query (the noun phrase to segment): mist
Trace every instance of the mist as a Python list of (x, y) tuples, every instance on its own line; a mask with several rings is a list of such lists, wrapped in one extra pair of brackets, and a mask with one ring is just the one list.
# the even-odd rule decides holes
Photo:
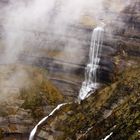
[[(87, 15), (94, 19), (92, 25), (93, 23), (93, 28), (101, 24), (101, 22), (105, 22), (105, 24), (112, 19), (111, 13), (110, 15), (106, 14), (105, 9), (106, 5), (110, 4), (105, 1), (101, 0), (95, 1), (97, 0), (88, 0), (88, 2), (85, 0), (75, 0), (74, 2), (71, 0), (63, 1), (65, 0), (28, 0), (30, 1), (24, 0), (17, 1), (15, 0), (11, 0), (8, 6), (6, 7), (4, 16), (5, 18), (3, 26), (4, 30), (4, 44), (5, 46), (4, 61), (8, 63), (15, 63), (18, 58), (21, 52), (27, 49), (35, 47), (40, 48), (54, 49), (57, 48), (53, 45), (47, 45), (44, 43), (49, 42), (53, 43), (54, 42), (61, 41), (65, 42), (65, 46), (70, 45), (69, 38), (66, 37), (71, 31), (69, 27), (73, 25), (77, 25), (81, 22), (83, 17)], [(116, 12), (116, 13), (122, 10), (126, 4), (126, 1), (122, 3), (122, 1), (117, 1), (119, 8), (115, 6), (117, 5), (115, 1), (107, 8), (109, 9)], [(70, 48), (75, 50), (74, 51), (79, 53), (79, 51), (72, 47)], [(39, 34), (45, 33), (47, 34), (43, 37)], [(55, 34), (49, 37), (50, 32), (51, 33)], [(83, 34), (79, 34), (80, 37)], [(60, 37), (64, 36), (65, 38)], [(74, 35), (74, 31), (72, 34)], [(75, 45), (78, 46), (78, 44)], [(59, 46), (56, 47), (59, 48)], [(65, 49), (66, 52), (66, 46)]]
[[(14, 64), (18, 63), (20, 57), (24, 53), (34, 57), (35, 61), (39, 57), (50, 57), (51, 52), (56, 51), (56, 50), (60, 52), (57, 56), (52, 56), (58, 59), (63, 60), (66, 62), (77, 63), (81, 63), (85, 58), (85, 50), (81, 49), (82, 45), (83, 45), (82, 41), (83, 34), (87, 33), (82, 31), (77, 33), (75, 30), (70, 28), (73, 26), (78, 26), (83, 24), (86, 26), (90, 26), (91, 29), (101, 25), (102, 23), (107, 24), (114, 16), (114, 15), (106, 13), (106, 9), (113, 11), (118, 17), (120, 10), (121, 12), (129, 1), (122, 1), (120, 0), (116, 2), (121, 4), (119, 8), (115, 6), (116, 0), (111, 0), (115, 2), (111, 4), (113, 5), (109, 5), (110, 1), (108, 0), (74, 0), (76, 1), (70, 0), (18, 0), (10, 0), (5, 7), (1, 10), (3, 14), (2, 17), (3, 17), (2, 28), (3, 28), (2, 35), (4, 50), (2, 55), (1, 53), (1, 57), (0, 64)], [(19, 71), (12, 74), (9, 79), (9, 83), (14, 84), (20, 83), (20, 88), (25, 80), (26, 75), (26, 71), (23, 72), (20, 68)], [(120, 22), (120, 26), (122, 26), (124, 22)], [(71, 40), (70, 36), (74, 36)], [(19, 73), (21, 73), (19, 79)], [(80, 38), (80, 40), (76, 38)]]

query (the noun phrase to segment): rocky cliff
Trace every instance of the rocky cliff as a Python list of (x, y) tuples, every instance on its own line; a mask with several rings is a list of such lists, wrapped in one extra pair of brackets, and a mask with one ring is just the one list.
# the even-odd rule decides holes
[[(35, 139), (49, 139), (64, 140), (62, 139), (91, 140), (109, 139), (112, 140), (136, 140), (140, 139), (140, 112), (139, 108), (140, 98), (139, 92), (140, 93), (139, 83), (140, 77), (139, 72), (140, 55), (139, 50), (140, 46), (139, 31), (140, 30), (139, 25), (140, 20), (139, 19), (140, 5), (140, 1), (134, 1), (123, 10), (122, 10), (118, 19), (119, 20), (123, 21), (123, 26), (118, 25), (113, 22), (108, 25), (113, 27), (113, 38), (107, 38), (106, 42), (104, 42), (104, 45), (111, 46), (116, 46), (111, 48), (115, 50), (115, 55), (111, 55), (115, 64), (116, 76), (115, 81), (111, 80), (111, 84), (102, 88), (80, 104), (74, 103), (66, 106), (61, 109), (52, 117), (47, 120), (44, 124), (39, 126), (38, 132)], [(108, 69), (110, 65), (106, 65)], [(100, 77), (104, 79), (103, 75)], [(107, 60), (106, 56), (104, 60)], [(108, 61), (111, 65), (110, 60)], [(106, 48), (109, 49), (109, 47)]]
[(140, 90), (139, 85), (139, 66), (138, 68), (134, 68), (130, 70), (130, 69), (121, 74), (119, 79), (115, 82), (109, 86), (103, 89), (98, 91), (79, 105), (79, 104), (74, 103), (66, 106), (54, 114), (54, 116), (49, 118), (47, 122), (39, 127), (36, 139), (54, 139), (61, 140), (65, 139), (86, 140), (98, 140), (103, 139), (111, 133), (110, 140), (124, 140), (122, 139), (131, 140), (137, 140), (140, 138), (140, 134), (139, 130), (140, 122), (139, 105), (140, 101), (139, 94)]
[[(16, 64), (4, 65), (1, 59), (0, 74), (0, 91), (2, 96), (7, 98), (0, 98), (0, 139), (5, 140), (18, 139), (28, 140), (29, 133), (39, 120), (50, 113), (54, 109), (57, 104), (64, 102), (70, 102), (70, 104), (65, 105), (39, 127), (36, 136), (37, 140), (86, 140), (98, 140), (103, 139), (106, 137), (111, 140), (139, 140), (140, 138), (140, 90), (140, 69), (139, 65), (140, 61), (140, 24), (140, 2), (135, 0), (117, 14), (109, 8), (109, 3), (113, 1), (108, 0), (107, 6), (105, 7), (106, 15), (110, 16), (108, 23), (106, 18), (102, 17), (106, 25), (105, 38), (101, 55), (100, 66), (98, 72), (98, 79), (102, 84), (103, 86), (87, 99), (79, 104), (74, 100), (76, 99), (84, 77), (85, 65), (87, 64), (89, 57), (89, 50), (92, 31), (96, 24), (89, 16), (84, 17), (81, 23), (82, 24), (69, 26), (68, 33), (63, 35), (54, 33), (51, 29), (48, 31), (44, 31), (28, 30), (22, 29), (22, 31), (35, 37), (35, 41), (29, 40), (26, 43), (26, 49), (20, 54)], [(0, 43), (1, 47), (0, 52), (2, 56), (3, 53), (3, 33), (1, 27), (1, 39)], [(0, 1), (3, 5), (7, 5), (7, 1)], [(69, 43), (70, 44), (69, 49), (65, 49)], [(49, 46), (47, 49), (43, 47), (44, 45)], [(55, 41), (50, 38), (56, 37)], [(74, 48), (80, 52), (79, 54)], [(12, 83), (16, 83), (16, 85), (10, 84)]]

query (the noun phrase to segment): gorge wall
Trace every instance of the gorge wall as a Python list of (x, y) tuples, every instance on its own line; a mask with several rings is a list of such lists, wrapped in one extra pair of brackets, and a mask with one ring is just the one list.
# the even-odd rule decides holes
[[(83, 17), (78, 24), (72, 24), (67, 27), (66, 33), (53, 30), (51, 24), (48, 30), (38, 30), (27, 28), (23, 28), (18, 31), (12, 25), (3, 28), (3, 23), (0, 27), (0, 65), (0, 71), (1, 95), (8, 95), (5, 102), (0, 103), (0, 133), (1, 139), (7, 140), (12, 138), (19, 139), (27, 139), (31, 130), (41, 118), (49, 114), (54, 107), (58, 104), (64, 102), (76, 100), (79, 90), (84, 79), (85, 65), (87, 64), (89, 57), (89, 51), (92, 31), (98, 24), (91, 13), (88, 15), (83, 15)], [(139, 84), (140, 40), (140, 4), (139, 0), (134, 0), (120, 10), (117, 9), (122, 6), (118, 2), (114, 8), (115, 1), (106, 0), (104, 6), (104, 14), (101, 13), (100, 20), (106, 24), (105, 29), (105, 34), (101, 56), (100, 67), (97, 75), (98, 79), (104, 86), (92, 96), (83, 102), (81, 106), (75, 103), (64, 108), (56, 113), (49, 121), (44, 123), (38, 130), (36, 139), (54, 139), (58, 140), (69, 139), (102, 139), (107, 135), (113, 131), (114, 135), (110, 139), (116, 140), (131, 139), (129, 140), (139, 139), (139, 91), (140, 93)], [(26, 34), (27, 38), (24, 36), (26, 40), (24, 44), (26, 47), (20, 52), (16, 61), (9, 64), (2, 58), (5, 50), (3, 41), (5, 34), (4, 29), (9, 30), (13, 37), (15, 32)], [(30, 84), (28, 86), (20, 87), (20, 83), (12, 84), (8, 81), (16, 81), (17, 78), (9, 78), (15, 71), (18, 73), (18, 79), (23, 79), (22, 83)], [(8, 5), (9, 1), (7, 0), (0, 0), (0, 5), (2, 9)], [(5, 21), (3, 12), (1, 9), (1, 24)], [(134, 119), (135, 128), (131, 129), (133, 125), (132, 120)], [(52, 15), (52, 20), (56, 10), (54, 8), (54, 12)], [(12, 98), (10, 93), (16, 93)], [(4, 86), (7, 91), (2, 91)], [(120, 135), (117, 130), (122, 130)], [(28, 81), (22, 77), (28, 77)], [(129, 139), (129, 133), (133, 133)], [(122, 136), (124, 132), (126, 135)], [(124, 116), (123, 112), (126, 112)], [(126, 125), (127, 127), (123, 129)]]

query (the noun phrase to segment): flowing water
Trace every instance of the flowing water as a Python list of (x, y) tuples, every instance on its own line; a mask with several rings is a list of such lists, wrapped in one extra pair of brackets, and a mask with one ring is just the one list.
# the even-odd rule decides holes
[[(104, 29), (100, 27), (98, 27), (93, 30), (93, 32), (91, 42), (89, 57), (89, 64), (87, 64), (87, 65), (85, 73), (85, 80), (82, 85), (79, 95), (78, 99), (83, 100), (86, 98), (90, 95), (91, 95), (91, 90), (92, 92), (96, 89), (97, 89), (99, 84), (97, 82), (97, 70), (99, 66), (99, 62), (100, 60), (99, 56), (102, 48), (103, 39), (103, 35)], [(31, 132), (30, 135), (29, 140), (34, 140), (35, 135), (39, 126), (44, 122), (58, 110), (63, 106), (64, 106), (70, 103), (62, 103), (64, 104), (59, 104), (50, 114), (42, 119), (34, 128)]]
[(89, 65), (88, 63), (85, 71), (85, 80), (82, 84), (82, 86), (80, 90), (79, 96), (79, 100), (83, 100), (89, 96), (98, 88), (99, 84), (97, 80), (97, 70), (99, 66), (100, 56), (101, 51), (103, 42), (104, 29), (102, 27), (98, 27), (93, 30), (93, 32), (91, 42), (89, 57)]
[(29, 139), (30, 140), (34, 140), (35, 135), (39, 126), (44, 122), (58, 110), (63, 106), (67, 105), (69, 103), (64, 103), (60, 104), (47, 116), (42, 119), (33, 129), (30, 134)]

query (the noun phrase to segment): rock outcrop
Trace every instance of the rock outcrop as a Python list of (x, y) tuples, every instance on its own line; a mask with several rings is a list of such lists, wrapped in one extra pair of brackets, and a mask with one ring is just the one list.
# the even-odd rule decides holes
[(38, 130), (37, 134), (36, 139), (46, 139), (51, 138), (55, 140), (62, 140), (66, 139), (77, 140), (93, 140), (93, 139), (97, 140), (104, 139), (107, 135), (112, 134), (109, 139), (112, 140), (124, 140), (122, 139), (138, 140), (140, 137), (139, 127), (140, 125), (140, 118), (139, 107), (140, 99), (139, 92), (140, 94), (139, 81), (140, 71), (139, 67), (131, 69), (125, 71), (121, 74), (119, 79), (115, 82), (109, 86), (103, 89), (98, 91), (91, 96), (80, 104), (74, 103), (66, 106), (55, 113), (53, 117), (49, 118), (46, 123), (43, 124)]
[[(140, 69), (139, 65), (140, 61), (140, 24), (139, 26), (140, 20), (140, 2), (137, 0), (133, 0), (129, 5), (118, 14), (109, 11), (108, 6), (106, 8), (107, 15), (114, 15), (110, 21), (112, 22), (107, 22), (106, 29), (110, 29), (111, 27), (111, 34), (106, 30), (101, 57), (100, 66), (97, 75), (99, 81), (103, 84), (102, 88), (97, 91), (91, 96), (80, 104), (74, 101), (77, 97), (82, 82), (84, 78), (85, 65), (87, 64), (89, 57), (89, 51), (92, 31), (95, 26), (92, 22), (90, 16), (88, 17), (89, 23), (85, 21), (78, 25), (69, 26), (67, 34), (57, 34), (51, 30), (43, 31), (44, 32), (27, 29), (21, 29), (22, 31), (32, 36), (34, 40), (27, 40), (25, 49), (19, 55), (16, 65), (3, 65), (3, 61), (1, 59), (0, 72), (0, 91), (1, 95), (0, 102), (0, 139), (9, 140), (7, 139), (27, 140), (31, 130), (41, 118), (49, 114), (56, 105), (63, 102), (72, 102), (59, 110), (44, 123), (39, 126), (36, 136), (36, 140), (91, 140), (98, 140), (103, 139), (108, 136), (110, 140), (140, 140), (140, 112), (139, 108), (140, 100), (140, 78)], [(0, 40), (0, 54), (3, 55), (3, 44)], [(0, 39), (3, 40), (3, 30), (0, 30)], [(6, 5), (8, 1), (3, 0), (3, 5)], [(15, 85), (12, 83), (18, 83)]]
[(47, 79), (47, 73), (45, 70), (30, 66), (16, 65), (1, 65), (0, 68), (0, 84), (1, 82), (0, 91), (1, 95), (0, 102), (0, 139), (4, 139), (5, 140), (15, 138), (24, 139), (24, 140), (28, 137), (29, 133), (31, 130), (33, 125), (35, 125), (41, 118), (47, 114), (49, 114), (52, 109), (58, 104), (62, 102), (63, 102), (63, 96), (61, 92), (49, 81)]
[[(102, 48), (107, 52), (111, 52), (111, 51), (106, 51), (106, 48), (109, 49), (111, 45), (110, 50), (114, 50), (112, 52), (108, 58), (105, 52), (105, 56), (105, 59), (101, 59), (101, 67), (107, 67), (107, 73), (103, 70), (99, 75), (105, 74), (108, 78), (104, 80), (104, 76), (101, 76), (102, 81), (108, 81), (109, 75), (107, 75), (108, 71), (110, 74), (114, 67), (116, 71), (116, 76), (115, 80), (111, 79), (111, 84), (102, 88), (80, 104), (74, 103), (64, 107), (57, 112), (42, 125), (39, 128), (35, 139), (48, 139), (61, 140), (65, 139), (76, 140), (98, 140), (102, 139), (119, 140), (140, 140), (140, 112), (139, 108), (140, 98), (140, 89), (139, 76), (140, 70), (139, 66), (140, 60), (139, 48), (140, 44), (139, 33), (139, 13), (140, 1), (134, 1), (120, 13), (119, 17), (121, 21), (123, 26), (120, 27), (120, 24), (114, 24), (114, 22), (109, 24), (113, 29), (113, 37), (111, 38), (107, 36), (107, 40), (103, 43), (108, 47)], [(104, 58), (104, 56), (101, 57)]]

